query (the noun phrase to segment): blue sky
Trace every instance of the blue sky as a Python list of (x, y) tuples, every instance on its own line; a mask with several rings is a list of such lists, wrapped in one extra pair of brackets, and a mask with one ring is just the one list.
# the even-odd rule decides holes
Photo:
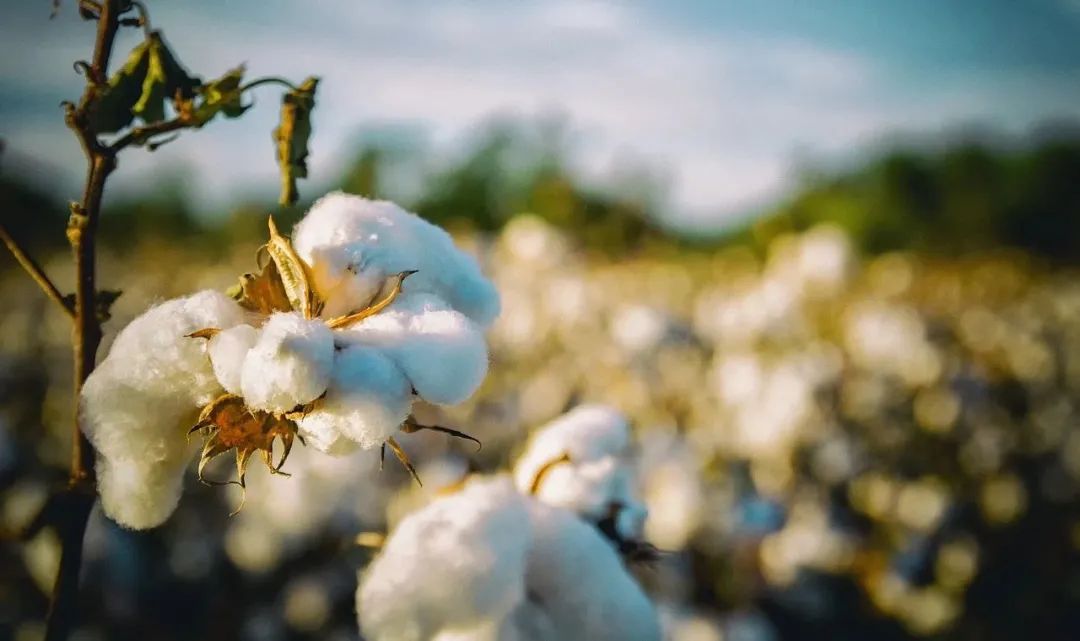
[[(841, 163), (896, 135), (917, 135), (926, 141), (955, 128), (978, 123), (1019, 135), (1045, 119), (1080, 118), (1080, 0), (456, 0), (192, 0), (148, 3), (153, 17), (190, 68), (208, 77), (246, 60), (251, 75), (280, 74), (297, 79), (314, 72), (323, 77), (310, 163), (313, 185), (338, 178), (362, 130), (387, 126), (413, 131), (430, 143), (435, 160), (459, 154), (480, 122), (497, 114), (533, 119), (559, 114), (567, 122), (574, 162), (589, 179), (601, 184), (630, 165), (649, 165), (667, 180), (673, 223), (713, 226), (782, 195), (793, 184), (799, 159)], [(57, 20), (47, 21), (49, 0), (8, 0), (0, 29), (0, 130), (14, 158), (36, 160), (46, 177), (74, 195), (82, 168), (78, 148), (60, 124), (59, 100), (77, 96), (81, 80), (71, 71), (71, 60), (87, 56), (93, 26), (79, 21), (69, 5)], [(277, 179), (268, 137), (277, 115), (277, 95), (270, 89), (243, 121), (215, 122), (152, 154), (140, 150), (123, 159), (117, 182), (129, 190), (178, 167), (192, 172), (203, 207), (219, 207), (252, 194), (274, 197)], [(130, 47), (138, 36), (132, 31), (120, 45)]]

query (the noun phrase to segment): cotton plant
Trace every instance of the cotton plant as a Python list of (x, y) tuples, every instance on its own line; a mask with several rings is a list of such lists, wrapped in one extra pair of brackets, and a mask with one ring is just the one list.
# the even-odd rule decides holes
[(416, 641), (430, 639), (465, 641), (528, 641), (583, 640), (658, 641), (661, 637), (656, 611), (623, 564), (619, 554), (599, 530), (568, 509), (547, 504), (517, 490), (509, 476), (471, 477), (459, 491), (443, 496), (402, 520), (376, 558), (361, 575), (356, 607), (363, 636), (374, 641)]
[[(204, 483), (206, 463), (223, 453), (234, 452), (238, 485), (243, 487), (250, 458), (258, 454), (272, 474), (280, 474), (296, 439), (330, 455), (388, 446), (415, 477), (415, 471), (394, 435), (429, 428), (467, 437), (462, 432), (418, 424), (410, 414), (415, 399), (450, 405), (467, 399), (477, 388), (487, 373), (488, 357), (484, 333), (499, 312), (498, 294), (471, 257), (458, 249), (446, 232), (393, 204), (335, 192), (320, 199), (296, 226), (290, 241), (269, 221), (269, 241), (257, 252), (257, 272), (244, 275), (228, 295), (207, 290), (158, 304), (128, 324), (118, 335), (107, 357), (87, 380), (80, 399), (81, 427), (97, 452), (98, 485), (104, 511), (120, 524), (137, 529), (157, 526), (170, 516), (180, 497), (184, 472), (194, 452), (186, 443), (196, 432), (205, 438), (196, 472)], [(273, 461), (274, 442), (281, 441), (281, 458)]]
[(568, 510), (597, 526), (616, 546), (620, 552), (634, 559), (648, 560), (656, 557), (656, 548), (643, 541), (643, 526), (648, 511), (637, 493), (633, 460), (630, 455), (631, 445), (629, 425), (625, 416), (613, 407), (596, 404), (581, 405), (550, 422), (535, 433), (514, 465), (513, 475), (516, 486), (520, 492), (533, 496), (540, 502)]

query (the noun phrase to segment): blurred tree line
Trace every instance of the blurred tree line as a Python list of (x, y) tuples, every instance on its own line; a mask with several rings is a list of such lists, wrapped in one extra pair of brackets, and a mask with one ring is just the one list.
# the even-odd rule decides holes
[[(810, 176), (791, 197), (740, 225), (714, 233), (689, 234), (670, 231), (662, 223), (663, 182), (644, 168), (636, 168), (602, 186), (589, 184), (570, 163), (559, 125), (528, 126), (506, 121), (489, 124), (459, 156), (432, 167), (423, 148), (391, 138), (363, 143), (341, 176), (326, 187), (368, 196), (394, 199), (428, 219), (452, 230), (496, 231), (516, 214), (529, 211), (578, 238), (585, 248), (613, 257), (645, 251), (676, 252), (741, 243), (764, 249), (778, 235), (830, 221), (846, 230), (859, 251), (867, 255), (901, 248), (946, 255), (1006, 247), (1021, 249), (1051, 260), (1073, 262), (1080, 256), (1080, 127), (1058, 126), (1015, 146), (995, 144), (982, 139), (958, 140), (934, 150), (893, 149), (851, 170)], [(102, 224), (103, 242), (121, 248), (146, 237), (173, 240), (198, 235), (206, 246), (223, 249), (233, 242), (257, 236), (271, 203), (249, 202), (234, 209), (229, 216), (200, 216), (191, 206), (184, 181), (176, 177), (149, 195), (131, 196), (108, 204)], [(0, 197), (11, 232), (33, 247), (62, 246), (67, 211), (61, 199), (6, 171), (0, 178)], [(287, 228), (310, 204), (309, 200), (276, 215)]]

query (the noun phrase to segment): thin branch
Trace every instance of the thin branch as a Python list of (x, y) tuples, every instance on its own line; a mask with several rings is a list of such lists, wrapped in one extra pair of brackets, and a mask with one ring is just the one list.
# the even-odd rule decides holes
[(131, 0), (130, 5), (136, 9), (139, 14), (139, 22), (143, 29), (145, 37), (149, 38), (152, 32), (152, 28), (149, 17), (149, 14), (144, 4), (137, 0)]
[(181, 116), (170, 120), (161, 121), (134, 128), (124, 135), (106, 147), (105, 151), (109, 154), (114, 155), (124, 148), (134, 145), (141, 145), (148, 141), (151, 137), (176, 131), (185, 128), (191, 124)]
[(47, 296), (61, 306), (69, 317), (75, 318), (74, 308), (64, 297), (38, 264), (18, 243), (10, 234), (4, 225), (0, 222), (0, 239), (11, 252), (16, 260), (28, 273), (41, 288)]

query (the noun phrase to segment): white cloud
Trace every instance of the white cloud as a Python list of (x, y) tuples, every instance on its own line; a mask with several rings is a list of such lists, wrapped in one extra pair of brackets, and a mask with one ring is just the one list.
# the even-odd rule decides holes
[[(235, 3), (207, 3), (198, 10), (167, 4), (155, 8), (155, 19), (192, 67), (214, 73), (247, 59), (252, 74), (273, 73), (298, 78), (312, 71), (322, 76), (310, 173), (319, 182), (338, 177), (355, 128), (369, 121), (412, 122), (425, 127), (435, 142), (452, 147), (475, 123), (496, 112), (536, 117), (555, 112), (565, 114), (584, 141), (581, 156), (590, 174), (601, 174), (627, 152), (654, 162), (671, 180), (673, 220), (714, 221), (776, 195), (786, 184), (793, 151), (836, 155), (896, 128), (939, 128), (947, 122), (974, 117), (1021, 127), (1034, 119), (1033, 111), (1078, 114), (1076, 90), (1060, 89), (1053, 79), (1017, 78), (1002, 100), (1000, 86), (977, 77), (957, 78), (954, 86), (901, 90), (889, 70), (878, 63), (807, 41), (682, 31), (629, 4), (588, 0), (547, 0), (543, 2), (342, 0), (305, 4), (268, 0), (240, 11)], [(219, 199), (257, 185), (271, 193), (277, 180), (268, 136), (276, 118), (276, 96), (269, 89), (244, 121), (215, 123), (124, 169), (129, 185), (180, 158), (197, 168), (209, 187), (204, 191)], [(35, 121), (10, 136), (14, 147), (35, 149), (45, 123)], [(1033, 109), (1016, 100), (1041, 87), (1049, 92), (1043, 109)], [(51, 53), (46, 56), (58, 75), (70, 68)]]

